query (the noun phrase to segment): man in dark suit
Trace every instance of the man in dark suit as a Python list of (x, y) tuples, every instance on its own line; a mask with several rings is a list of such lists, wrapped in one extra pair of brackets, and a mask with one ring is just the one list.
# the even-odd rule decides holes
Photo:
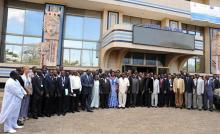
[(169, 107), (170, 105), (170, 99), (171, 93), (170, 86), (170, 82), (167, 75), (164, 77), (164, 102), (165, 106)]
[(41, 71), (37, 71), (37, 72), (33, 78), (32, 79), (33, 94), (32, 103), (32, 111), (33, 117), (34, 119), (38, 119), (39, 118), (37, 117), (42, 115), (41, 111), (42, 105), (41, 106), (42, 102), (42, 98), (44, 91), (43, 92), (43, 87), (42, 76), (41, 78), (42, 73)]
[(143, 73), (139, 73), (138, 80), (139, 78), (139, 91), (137, 99), (138, 99), (137, 102), (138, 100), (137, 104), (138, 102), (138, 106), (144, 106), (143, 100), (144, 102), (144, 96), (145, 82), (144, 74)]
[(213, 77), (214, 86), (214, 90), (219, 88), (220, 86), (219, 80), (215, 74)]
[(111, 88), (110, 82), (107, 78), (107, 74), (103, 73), (105, 74), (102, 74), (102, 78), (100, 80), (100, 104), (101, 108), (108, 108), (108, 101), (109, 95)]
[(130, 101), (131, 107), (135, 107), (136, 105), (137, 95), (139, 91), (139, 80), (135, 73), (132, 75), (132, 80), (131, 93), (131, 97)]
[(54, 89), (54, 100), (52, 101), (54, 105), (55, 104), (53, 108), (53, 113), (58, 115), (59, 117), (62, 111), (62, 92), (59, 87), (59, 83), (58, 78), (59, 80), (60, 75), (57, 74), (60, 73), (59, 71), (55, 70), (53, 72), (52, 81), (52, 85), (51, 85)]
[(162, 75), (161, 73), (159, 81), (160, 89), (160, 93), (158, 95), (158, 105), (159, 107), (163, 107), (164, 105), (164, 101), (165, 91), (166, 93), (165, 88), (165, 81), (163, 73)]
[(58, 113), (62, 113), (62, 115), (64, 115), (68, 112), (69, 108), (69, 98), (68, 96), (71, 91), (70, 90), (70, 82), (69, 77), (66, 77), (66, 73), (63, 69), (61, 72), (61, 76), (59, 77), (58, 78), (58, 89), (59, 93), (58, 98)]
[(185, 79), (184, 78), (185, 88), (185, 108), (190, 109), (192, 108), (192, 95), (194, 86), (194, 82), (190, 75), (187, 73)]
[(128, 88), (127, 93), (126, 107), (130, 107), (132, 105), (131, 102), (131, 98), (132, 92), (131, 94), (132, 88), (132, 72), (130, 69), (128, 72), (128, 78), (130, 85)]
[(53, 72), (51, 69), (50, 73), (45, 76), (45, 97), (46, 95), (45, 102), (45, 112), (46, 116), (50, 117), (51, 115), (55, 113), (55, 88), (53, 81)]
[(83, 110), (87, 110), (87, 112), (94, 112), (91, 109), (90, 104), (91, 106), (91, 100), (92, 90), (94, 83), (93, 77), (90, 71), (88, 70), (87, 69), (86, 73), (81, 76), (82, 92), (82, 108)]
[(145, 94), (144, 92), (145, 96), (145, 104), (144, 102), (145, 106), (150, 107), (151, 107), (151, 95), (153, 91), (153, 77), (149, 76), (151, 75), (149, 74), (146, 75), (145, 88)]

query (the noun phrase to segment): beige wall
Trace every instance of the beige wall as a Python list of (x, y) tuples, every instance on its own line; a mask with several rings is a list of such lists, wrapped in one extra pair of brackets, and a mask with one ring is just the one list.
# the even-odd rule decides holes
[(209, 0), (209, 5), (214, 6), (219, 6), (220, 8), (220, 0)]
[(205, 27), (205, 42), (204, 53), (205, 59), (204, 57), (205, 69), (205, 73), (210, 73), (210, 42), (209, 31), (209, 27)]

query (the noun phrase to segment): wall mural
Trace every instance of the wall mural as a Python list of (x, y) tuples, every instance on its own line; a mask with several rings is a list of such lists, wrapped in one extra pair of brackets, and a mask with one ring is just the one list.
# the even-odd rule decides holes
[(61, 9), (63, 8), (63, 6), (53, 5), (48, 4), (45, 10), (44, 21), (44, 35), (43, 37), (44, 41), (41, 45), (41, 65), (54, 66), (56, 66), (57, 65), (58, 51), (59, 42), (61, 34), (60, 33), (62, 32), (60, 32), (62, 20), (61, 15), (63, 13)]

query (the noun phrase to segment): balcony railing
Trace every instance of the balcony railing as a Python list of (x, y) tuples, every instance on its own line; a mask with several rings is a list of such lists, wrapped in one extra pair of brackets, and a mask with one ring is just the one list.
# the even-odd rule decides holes
[[(179, 45), (183, 44), (187, 46), (188, 44), (188, 47), (183, 47), (180, 48), (183, 49), (190, 49), (189, 47), (193, 47), (192, 48), (192, 50), (196, 49), (197, 50), (203, 50), (203, 44), (201, 44), (195, 43), (195, 39), (194, 41), (195, 36), (193, 35), (183, 33), (181, 29), (176, 29), (164, 28), (158, 27), (160, 26), (145, 24), (147, 25), (140, 25), (143, 29), (144, 30), (148, 29), (152, 31), (157, 34), (153, 36), (149, 32), (144, 33), (143, 34), (138, 36), (142, 36), (146, 38), (150, 36), (152, 36), (152, 38), (150, 38), (141, 42), (134, 40), (134, 37), (137, 35), (134, 35), (133, 26), (134, 25), (126, 24), (117, 24), (115, 25), (105, 33), (104, 32), (102, 43), (102, 47), (104, 47), (111, 43), (112, 42), (124, 42), (133, 43), (133, 45), (137, 44), (152, 45), (164, 47), (166, 47), (166, 46), (160, 46), (164, 44), (151, 44), (152, 41), (153, 43), (157, 42), (162, 43), (159, 41), (166, 41), (166, 43), (167, 47), (173, 48), (178, 48), (178, 44)], [(162, 32), (163, 34), (163, 36), (167, 35), (166, 38), (164, 37), (160, 37), (156, 39), (155, 40), (155, 36), (160, 36), (160, 32), (162, 36)], [(186, 43), (187, 39), (188, 41), (189, 44)], [(175, 39), (177, 37), (180, 39)], [(193, 45), (194, 46), (189, 46), (189, 45)], [(150, 39), (151, 41), (150, 43), (149, 41)]]

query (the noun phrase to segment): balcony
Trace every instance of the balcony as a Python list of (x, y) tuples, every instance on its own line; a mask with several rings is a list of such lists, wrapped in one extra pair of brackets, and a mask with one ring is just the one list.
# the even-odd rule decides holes
[(199, 45), (195, 45), (195, 36), (193, 35), (183, 33), (180, 31), (173, 31), (166, 29), (162, 29), (158, 27), (139, 26), (134, 26), (127, 24), (119, 24), (115, 25), (105, 33), (104, 34), (102, 38), (102, 48), (109, 48), (114, 47), (132, 49), (138, 49), (141, 51), (150, 51), (148, 50), (156, 51), (176, 53), (183, 53), (188, 54), (203, 55), (203, 49), (204, 48)]

